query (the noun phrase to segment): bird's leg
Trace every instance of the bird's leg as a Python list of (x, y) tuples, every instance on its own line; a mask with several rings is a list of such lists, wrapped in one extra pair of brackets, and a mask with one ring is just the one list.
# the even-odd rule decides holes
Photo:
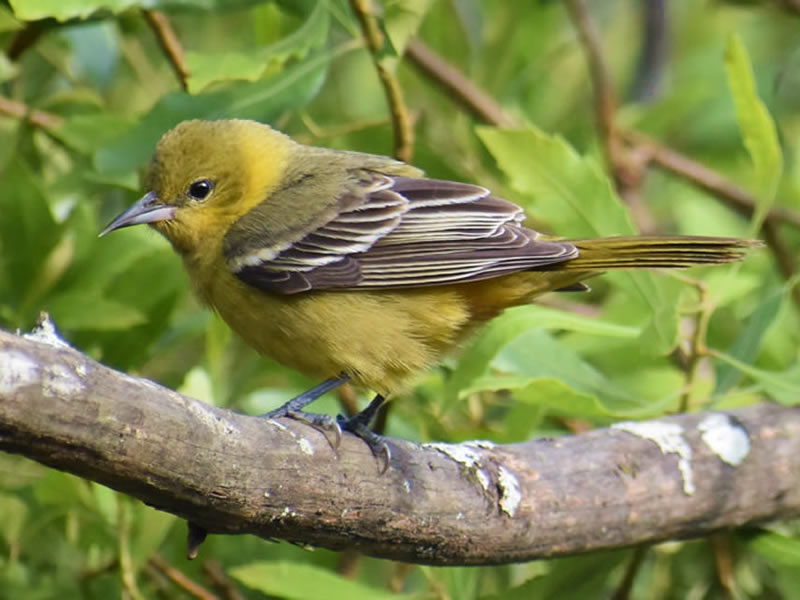
[(322, 395), (348, 381), (349, 377), (343, 373), (337, 377), (328, 379), (311, 389), (293, 398), (278, 408), (261, 415), (261, 417), (270, 419), (282, 417), (286, 417), (303, 422), (319, 430), (323, 433), (333, 432), (335, 436), (335, 442), (330, 443), (334, 448), (338, 448), (341, 438), (341, 428), (337, 420), (328, 415), (305, 412), (303, 409)]
[(384, 403), (385, 399), (381, 394), (377, 394), (367, 407), (357, 414), (351, 417), (347, 418), (341, 415), (337, 418), (338, 424), (342, 430), (349, 431), (364, 441), (370, 449), (375, 457), (382, 459), (383, 463), (380, 473), (384, 473), (388, 468), (391, 457), (390, 449), (387, 442), (384, 437), (371, 430), (369, 425), (375, 416), (377, 412)]

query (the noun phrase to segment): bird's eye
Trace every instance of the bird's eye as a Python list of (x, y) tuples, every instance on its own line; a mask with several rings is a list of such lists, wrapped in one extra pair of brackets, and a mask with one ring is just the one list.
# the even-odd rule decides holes
[(200, 179), (191, 184), (188, 189), (188, 196), (194, 200), (205, 200), (214, 188), (214, 184), (210, 181), (206, 179)]

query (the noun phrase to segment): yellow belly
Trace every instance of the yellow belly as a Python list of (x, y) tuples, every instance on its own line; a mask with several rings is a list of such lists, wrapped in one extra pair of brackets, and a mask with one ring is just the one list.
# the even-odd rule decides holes
[(246, 342), (260, 352), (313, 378), (325, 379), (344, 373), (356, 384), (385, 395), (398, 391), (413, 376), (438, 363), (442, 357), (475, 328), (507, 307), (522, 303), (558, 285), (566, 285), (586, 274), (566, 273), (521, 273), (480, 282), (448, 286), (386, 291), (331, 291), (292, 295), (277, 295), (265, 293), (241, 281), (220, 264), (214, 270), (213, 276), (198, 279), (209, 283), (197, 291)]

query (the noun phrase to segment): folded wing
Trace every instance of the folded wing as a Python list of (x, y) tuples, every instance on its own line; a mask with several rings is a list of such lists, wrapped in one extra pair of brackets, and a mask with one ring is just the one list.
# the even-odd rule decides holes
[(292, 294), (313, 290), (342, 290), (422, 287), (480, 280), (562, 262), (576, 257), (579, 251), (569, 242), (538, 241), (538, 233), (521, 225), (524, 215), (522, 209), (513, 203), (492, 196), (487, 189), (469, 184), (421, 178), (393, 177), (377, 173), (361, 173), (354, 188), (338, 205), (343, 208), (326, 223), (311, 230), (279, 252), (252, 252), (228, 261), (229, 266), (241, 280), (270, 293)]

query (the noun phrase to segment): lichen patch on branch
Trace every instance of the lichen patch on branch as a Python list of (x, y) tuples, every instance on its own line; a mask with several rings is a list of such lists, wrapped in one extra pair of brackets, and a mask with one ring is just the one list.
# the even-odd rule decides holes
[(722, 461), (731, 466), (739, 466), (749, 454), (751, 446), (749, 436), (745, 428), (738, 422), (727, 415), (719, 413), (712, 413), (702, 420), (697, 427), (701, 434), (701, 439)]
[(40, 374), (38, 364), (34, 359), (23, 353), (15, 350), (8, 350), (0, 352), (0, 393), (9, 395), (14, 393), (21, 388), (38, 383), (40, 378)]
[(678, 468), (681, 474), (683, 482), (683, 490), (686, 495), (692, 495), (697, 491), (694, 483), (691, 463), (692, 455), (692, 448), (685, 438), (683, 426), (672, 423), (665, 423), (657, 421), (647, 422), (622, 422), (612, 425), (612, 429), (624, 431), (638, 437), (654, 442), (659, 448), (663, 454), (676, 454), (678, 458)]

